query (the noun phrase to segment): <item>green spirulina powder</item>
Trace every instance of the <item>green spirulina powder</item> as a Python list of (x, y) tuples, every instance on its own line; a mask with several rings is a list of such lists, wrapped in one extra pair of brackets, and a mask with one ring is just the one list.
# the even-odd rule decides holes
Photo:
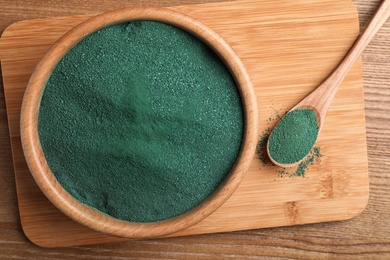
[(290, 164), (298, 162), (308, 154), (312, 148), (317, 138), (319, 129), (314, 111), (310, 109), (298, 109), (287, 113), (275, 127), (268, 139), (268, 147), (269, 155), (277, 162), (283, 164)]
[(214, 191), (230, 170), (238, 154), (241, 145), (243, 132), (243, 114), (239, 93), (234, 79), (219, 57), (207, 46), (195, 37), (180, 29), (163, 23), (148, 21), (134, 21), (104, 28), (88, 36), (69, 51), (56, 66), (49, 79), (43, 95), (39, 112), (39, 138), (49, 166), (62, 186), (79, 201), (116, 218), (136, 222), (154, 222), (172, 218), (188, 211), (201, 203)]

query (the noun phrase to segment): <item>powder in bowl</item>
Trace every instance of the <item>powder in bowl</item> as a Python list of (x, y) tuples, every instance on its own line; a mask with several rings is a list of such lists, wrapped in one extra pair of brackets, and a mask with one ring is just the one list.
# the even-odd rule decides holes
[(237, 157), (241, 145), (243, 132), (243, 115), (240, 97), (235, 81), (224, 64), (210, 48), (198, 39), (183, 30), (161, 22), (145, 21), (133, 21), (107, 27), (88, 36), (69, 51), (54, 68), (44, 90), (39, 111), (38, 132), (43, 152), (51, 170), (59, 182), (70, 194), (83, 203), (116, 218), (134, 222), (155, 222), (178, 216), (202, 203), (218, 186), (228, 173)]

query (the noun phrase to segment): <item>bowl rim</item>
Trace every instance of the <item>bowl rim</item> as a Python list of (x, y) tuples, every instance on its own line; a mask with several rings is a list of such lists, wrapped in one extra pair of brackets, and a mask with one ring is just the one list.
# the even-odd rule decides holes
[[(201, 221), (220, 207), (234, 192), (241, 182), (254, 156), (258, 135), (258, 118), (257, 99), (250, 79), (242, 62), (229, 45), (219, 35), (202, 23), (182, 13), (165, 8), (136, 7), (115, 10), (103, 13), (88, 19), (72, 29), (58, 40), (49, 50), (37, 65), (29, 80), (23, 99), (21, 110), (20, 131), (23, 151), (27, 164), (34, 179), (47, 198), (61, 211), (73, 220), (97, 231), (111, 235), (135, 239), (159, 237), (180, 231)], [(212, 48), (219, 56), (229, 69), (236, 82), (240, 94), (244, 118), (244, 132), (242, 142), (238, 156), (231, 170), (222, 182), (207, 199), (197, 206), (182, 215), (162, 221), (145, 223), (131, 222), (114, 218), (89, 206), (78, 201), (63, 188), (49, 168), (41, 147), (38, 134), (38, 117), (41, 98), (47, 81), (56, 65), (69, 50), (84, 38), (102, 28), (116, 24), (138, 20), (151, 20), (169, 24), (182, 29), (192, 34)]]

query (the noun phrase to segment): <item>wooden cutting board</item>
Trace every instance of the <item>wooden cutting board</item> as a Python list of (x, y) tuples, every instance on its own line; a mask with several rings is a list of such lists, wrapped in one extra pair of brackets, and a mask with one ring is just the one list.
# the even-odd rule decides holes
[[(357, 12), (350, 0), (335, 0), (261, 1), (255, 0), (174, 7), (170, 7), (198, 19), (219, 33), (233, 48), (242, 59), (254, 84), (258, 101), (260, 118), (259, 140), (263, 138), (268, 128), (274, 125), (278, 117), (309, 93), (328, 75), (346, 53), (359, 33)], [(359, 60), (350, 72), (332, 104), (326, 121), (316, 146), (320, 148), (322, 156), (309, 165), (304, 176), (296, 176), (293, 169), (284, 170), (267, 162), (266, 158), (255, 154), (249, 170), (243, 182), (231, 198), (211, 216), (196, 225), (173, 235), (178, 236), (282, 226), (349, 219), (360, 213), (367, 204), (369, 191), (361, 65)], [(121, 241), (125, 240), (96, 232), (74, 222), (56, 209), (40, 191), (30, 174), (22, 153), (19, 132), (20, 107), (25, 87), (32, 72), (38, 61), (57, 39), (71, 28), (93, 15), (71, 17), (63, 17), (19, 22), (8, 27), (1, 37), (0, 50), (4, 87), (11, 139), (21, 223), (26, 236), (33, 242), (43, 247), (56, 247)]]

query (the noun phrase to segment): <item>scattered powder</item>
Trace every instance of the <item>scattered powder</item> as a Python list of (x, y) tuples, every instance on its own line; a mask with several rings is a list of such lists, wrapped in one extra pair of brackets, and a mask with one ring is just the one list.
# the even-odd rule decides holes
[(237, 156), (241, 144), (243, 132), (243, 115), (239, 93), (235, 82), (229, 71), (215, 53), (203, 43), (183, 30), (163, 23), (148, 21), (133, 21), (104, 28), (87, 37), (68, 52), (54, 69), (43, 94), (39, 115), (39, 138), (49, 166), (61, 185), (73, 196), (81, 202), (116, 218), (136, 222), (155, 222), (175, 217), (197, 206), (213, 192), (230, 170)]
[(268, 127), (267, 129), (262, 132), (261, 136), (256, 148), (256, 152), (259, 158), (263, 164), (263, 166), (267, 164), (270, 161), (266, 150), (266, 147), (269, 135), (271, 131), (271, 128)]
[(298, 176), (305, 177), (306, 172), (312, 164), (319, 163), (322, 156), (320, 147), (313, 147), (313, 148), (305, 158), (305, 159), (296, 166), (291, 168), (283, 168), (277, 171), (279, 176), (282, 177), (289, 177)]
[(271, 132), (271, 127), (269, 127), (270, 123), (271, 123), (282, 118), (281, 117), (280, 111), (276, 110), (278, 109), (273, 108), (273, 115), (266, 119), (266, 125), (268, 126), (261, 134), (260, 139), (257, 145), (256, 149), (256, 153), (258, 157), (263, 164), (263, 166), (268, 164), (270, 161), (266, 148), (269, 136)]

